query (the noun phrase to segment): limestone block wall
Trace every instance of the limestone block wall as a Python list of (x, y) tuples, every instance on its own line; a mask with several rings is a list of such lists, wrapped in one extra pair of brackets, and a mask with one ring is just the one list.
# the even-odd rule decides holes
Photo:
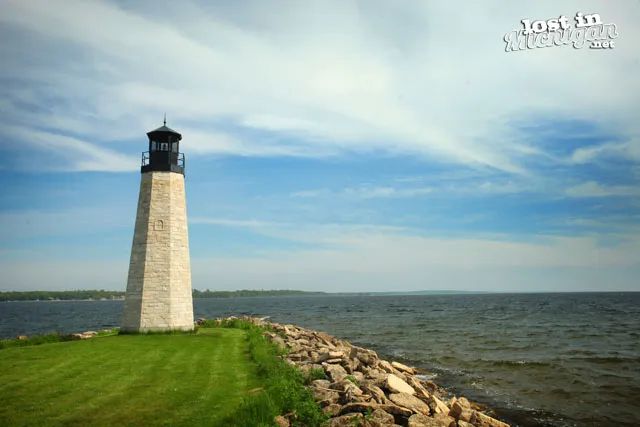
[(142, 173), (134, 235), (132, 247), (122, 323), (121, 328), (125, 331), (140, 331), (189, 330), (193, 329), (193, 307), (185, 193), (184, 176), (178, 173), (154, 171)]

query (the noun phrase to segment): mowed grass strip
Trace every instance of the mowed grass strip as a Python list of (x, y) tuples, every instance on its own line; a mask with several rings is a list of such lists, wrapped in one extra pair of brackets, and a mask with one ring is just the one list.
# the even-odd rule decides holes
[(47, 344), (34, 346), (0, 349), (0, 426), (104, 425), (218, 425), (234, 413), (250, 389), (257, 387), (256, 367), (249, 355), (245, 330), (229, 328), (199, 329), (198, 334), (154, 335), (124, 335), (95, 338), (88, 340)]

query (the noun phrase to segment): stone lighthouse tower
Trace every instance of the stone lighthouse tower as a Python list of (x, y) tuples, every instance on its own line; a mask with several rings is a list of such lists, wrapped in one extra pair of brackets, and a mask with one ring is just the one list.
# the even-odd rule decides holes
[(167, 127), (165, 118), (164, 125), (148, 133), (148, 151), (142, 154), (141, 180), (124, 307), (121, 330), (132, 332), (179, 330), (193, 330), (194, 324), (184, 178), (184, 155), (179, 150), (179, 143), (182, 138), (181, 134)]

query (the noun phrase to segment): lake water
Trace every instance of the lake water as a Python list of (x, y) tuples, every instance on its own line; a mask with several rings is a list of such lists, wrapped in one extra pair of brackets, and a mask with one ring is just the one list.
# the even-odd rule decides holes
[[(435, 375), (434, 381), (448, 389), (494, 408), (499, 416), (516, 426), (640, 426), (640, 293), (583, 293), (579, 294), (501, 294), (414, 296), (335, 296), (202, 299), (194, 301), (195, 316), (208, 318), (232, 315), (270, 316), (274, 321), (295, 324), (324, 331), (377, 351), (381, 356), (407, 362)], [(11, 337), (21, 334), (39, 334), (52, 331), (72, 332), (118, 326), (123, 301), (75, 301), (71, 302), (0, 302), (0, 337)]]

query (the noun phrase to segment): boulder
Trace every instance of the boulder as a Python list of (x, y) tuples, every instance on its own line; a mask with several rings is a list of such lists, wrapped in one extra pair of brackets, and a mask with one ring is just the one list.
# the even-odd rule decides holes
[(328, 351), (324, 351), (324, 352), (319, 353), (317, 357), (315, 358), (314, 363), (321, 363), (327, 361), (330, 357), (329, 358), (329, 353)]
[(378, 365), (379, 368), (384, 371), (388, 373), (394, 373), (394, 369), (393, 367), (388, 361), (384, 360), (379, 360)]
[(472, 420), (475, 425), (479, 427), (509, 427), (509, 424), (503, 422), (493, 418), (481, 412), (475, 411), (473, 413)]
[(342, 407), (340, 404), (332, 403), (333, 404), (329, 404), (322, 409), (323, 413), (331, 417), (335, 417), (335, 416), (339, 415), (340, 411)]
[(339, 414), (343, 415), (349, 413), (370, 413), (376, 409), (378, 409), (378, 405), (374, 403), (360, 402), (353, 402), (345, 404), (341, 409)]
[(392, 367), (393, 367), (401, 371), (411, 375), (414, 375), (416, 372), (414, 368), (410, 367), (399, 362), (391, 362)]
[(405, 408), (410, 409), (414, 412), (423, 414), (424, 415), (429, 415), (430, 411), (429, 407), (426, 403), (414, 396), (410, 394), (406, 393), (393, 393), (388, 396), (390, 400), (397, 405)]
[(407, 427), (449, 427), (449, 424), (443, 424), (440, 420), (420, 414), (413, 414), (408, 420)]
[(327, 375), (333, 382), (337, 382), (345, 378), (348, 374), (344, 368), (340, 365), (336, 364), (327, 364), (323, 364), (325, 371)]
[(366, 393), (370, 395), (376, 402), (380, 404), (384, 404), (388, 402), (386, 395), (383, 390), (374, 384), (362, 385), (361, 389)]
[(356, 359), (364, 365), (369, 366), (374, 365), (378, 358), (377, 355), (374, 351), (366, 349), (359, 347), (353, 346), (349, 355), (349, 359)]
[(458, 420), (469, 422), (473, 414), (473, 412), (469, 407), (465, 406), (458, 400), (454, 400), (452, 404), (449, 412), (449, 416), (453, 417)]
[(395, 421), (393, 415), (390, 414), (379, 408), (377, 408), (371, 413), (370, 420), (377, 422), (380, 425), (393, 425)]
[(331, 419), (329, 423), (329, 427), (351, 427), (356, 426), (360, 424), (364, 417), (361, 413), (349, 413), (349, 414), (336, 417)]
[(447, 427), (456, 427), (456, 420), (453, 418), (445, 414), (434, 414), (432, 418), (441, 424), (437, 425)]
[(430, 398), (430, 394), (427, 390), (417, 378), (411, 375), (410, 374), (407, 378), (407, 383), (413, 387), (415, 389), (418, 396), (425, 399), (429, 399)]
[(449, 413), (449, 407), (443, 402), (434, 395), (431, 395), (429, 400), (431, 409), (432, 409), (435, 414), (439, 414), (448, 415)]
[(406, 393), (411, 395), (415, 395), (415, 390), (411, 386), (394, 374), (389, 374), (386, 379), (386, 388), (393, 393)]
[(378, 405), (379, 408), (390, 414), (406, 418), (409, 418), (413, 413), (411, 410), (394, 404), (385, 404), (383, 405)]
[(311, 390), (315, 400), (321, 402), (322, 406), (326, 406), (328, 404), (333, 403), (337, 403), (340, 398), (338, 391), (328, 389), (320, 388), (312, 388)]
[(316, 380), (312, 381), (311, 386), (312, 387), (316, 388), (320, 388), (329, 389), (331, 384), (331, 382), (327, 380), (321, 379)]
[(460, 427), (475, 427), (474, 425), (469, 422), (464, 421), (462, 420), (458, 420), (457, 426)]

